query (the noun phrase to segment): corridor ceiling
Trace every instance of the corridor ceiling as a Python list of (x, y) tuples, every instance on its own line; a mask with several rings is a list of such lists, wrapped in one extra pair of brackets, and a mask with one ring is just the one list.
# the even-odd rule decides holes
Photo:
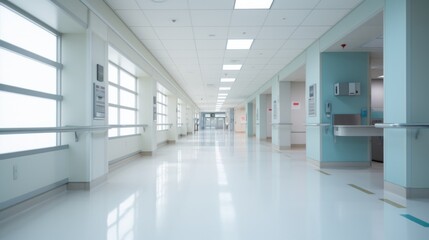
[[(360, 4), (363, 0), (274, 0), (270, 9), (266, 10), (234, 10), (235, 0), (104, 0), (158, 60), (198, 106), (201, 111), (214, 111), (218, 97), (219, 87), (231, 87), (227, 97), (222, 106), (222, 110), (239, 105), (284, 67), (352, 10)], [(227, 39), (255, 39), (249, 50), (226, 50)], [(243, 64), (241, 70), (237, 71), (223, 70), (223, 64)], [(234, 83), (221, 83), (220, 78), (237, 78)]]

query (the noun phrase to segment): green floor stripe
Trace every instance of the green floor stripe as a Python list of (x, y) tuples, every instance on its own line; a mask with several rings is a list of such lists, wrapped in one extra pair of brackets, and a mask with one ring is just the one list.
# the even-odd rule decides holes
[(331, 175), (331, 174), (321, 170), (316, 170), (319, 172), (326, 175)]
[(422, 226), (423, 227), (429, 228), (427, 227), (429, 227), (429, 223), (424, 221), (409, 214), (401, 214), (401, 216), (402, 216), (413, 222), (418, 224)]
[(388, 199), (379, 199), (382, 201), (393, 206), (397, 208), (406, 208), (406, 207), (399, 204)]
[(363, 192), (369, 194), (374, 194), (374, 193), (358, 186), (353, 184), (347, 184), (350, 186)]

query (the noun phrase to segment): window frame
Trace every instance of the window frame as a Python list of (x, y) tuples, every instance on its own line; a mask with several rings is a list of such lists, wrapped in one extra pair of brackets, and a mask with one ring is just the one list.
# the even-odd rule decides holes
[[(108, 63), (108, 68), (112, 67), (112, 66), (116, 68), (117, 75), (117, 79), (118, 83), (111, 82), (108, 76), (108, 87), (112, 86), (116, 88), (117, 103), (112, 103), (108, 102), (108, 107), (116, 108), (117, 124), (114, 125), (121, 125), (121, 110), (129, 110), (135, 112), (134, 123), (132, 124), (138, 124), (139, 118), (138, 114), (139, 112), (138, 100), (139, 96), (138, 85), (138, 77), (128, 71), (119, 65), (109, 60)], [(139, 129), (135, 126), (132, 134), (123, 133), (125, 130), (130, 128), (113, 128), (109, 130), (108, 137), (109, 139), (116, 138), (127, 137), (129, 136), (140, 135)], [(121, 90), (134, 95), (135, 99), (134, 100), (134, 104), (135, 108), (131, 107), (121, 104)], [(134, 83), (135, 89), (134, 91), (121, 85), (121, 72), (125, 73), (133, 78), (135, 82)], [(108, 91), (109, 101), (112, 93), (110, 90)], [(112, 130), (116, 131), (116, 133), (113, 137), (111, 134)], [(109, 125), (113, 125), (113, 124), (109, 122)], [(108, 115), (108, 120), (110, 117)]]
[[(63, 65), (61, 61), (61, 50), (62, 34), (34, 16), (10, 2), (6, 1), (2, 1), (0, 4), (1, 7), (34, 25), (35, 28), (38, 28), (50, 34), (52, 34), (56, 41), (56, 49), (55, 60), (52, 60), (35, 52), (26, 49), (17, 45), (13, 42), (8, 42), (4, 40), (0, 39), (0, 48), (18, 56), (27, 58), (28, 60), (36, 63), (45, 64), (55, 69), (56, 73), (55, 78), (55, 93), (51, 93), (35, 90), (21, 86), (14, 86), (0, 83), (0, 91), (7, 93), (11, 93), (29, 97), (35, 97), (47, 100), (55, 101), (55, 126), (52, 127), (57, 127), (61, 126), (61, 116), (62, 102), (63, 98), (61, 89), (62, 85), (61, 72), (63, 68)], [(55, 144), (39, 147), (23, 148), (22, 150), (0, 153), (0, 159), (3, 159), (18, 156), (22, 156), (64, 149), (65, 146), (61, 146), (61, 132), (55, 133)], [(41, 133), (47, 135), (53, 133)], [(31, 133), (27, 136), (33, 136)], [(31, 126), (25, 126), (31, 128)]]
[[(165, 92), (164, 88), (162, 85), (158, 84), (157, 91), (156, 104), (157, 110), (156, 115), (157, 113), (157, 131), (165, 131), (169, 129), (168, 122), (168, 96)], [(165, 109), (161, 112), (161, 108)], [(165, 101), (164, 102), (161, 98), (165, 99)], [(163, 124), (165, 125), (160, 125)]]

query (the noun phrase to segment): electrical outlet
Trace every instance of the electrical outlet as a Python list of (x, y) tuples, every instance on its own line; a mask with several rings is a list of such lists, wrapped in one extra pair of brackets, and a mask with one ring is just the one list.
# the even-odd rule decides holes
[(18, 169), (17, 165), (13, 165), (13, 180), (17, 180), (18, 178)]

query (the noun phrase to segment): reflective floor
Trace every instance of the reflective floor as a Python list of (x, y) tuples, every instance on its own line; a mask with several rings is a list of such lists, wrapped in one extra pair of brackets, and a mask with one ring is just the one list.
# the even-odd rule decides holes
[[(106, 183), (89, 192), (81, 191), (68, 191), (20, 215), (0, 223), (0, 239), (184, 239), (188, 240), (255, 239), (273, 240), (278, 239), (366, 240), (371, 239), (429, 239), (429, 228), (424, 226), (425, 221), (429, 223), (429, 200), (407, 200), (384, 193), (382, 189), (383, 181), (382, 165), (376, 164), (370, 169), (325, 169), (321, 172), (306, 162), (305, 149), (277, 152), (272, 150), (270, 143), (260, 142), (245, 135), (213, 130), (200, 132), (196, 135), (183, 138), (176, 144), (163, 147), (157, 150), (154, 156), (134, 161), (110, 173)], [(410, 214), (412, 221), (400, 214)]]

